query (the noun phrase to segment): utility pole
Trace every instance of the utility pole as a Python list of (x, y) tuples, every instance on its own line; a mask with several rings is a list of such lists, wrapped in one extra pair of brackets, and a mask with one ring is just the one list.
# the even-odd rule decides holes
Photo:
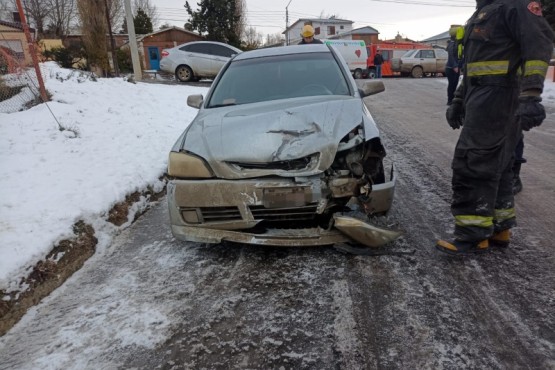
[(48, 100), (44, 83), (40, 69), (37, 54), (35, 47), (34, 42), (31, 36), (21, 2), (21, 0), (16, 0), (16, 3), (18, 10), (21, 22), (28, 44), (28, 48), (32, 58), (39, 87), (40, 95), (43, 102), (47, 102)]
[(125, 6), (126, 17), (126, 21), (128, 32), (132, 61), (135, 80), (139, 81), (142, 80), (142, 72), (138, 53), (138, 49), (132, 13), (131, 9), (130, 0), (124, 0)]
[(292, 0), (290, 0), (286, 7), (286, 45), (289, 45), (290, 41), (289, 36), (289, 29), (288, 31), (289, 23), (288, 10), (288, 6), (289, 6)]

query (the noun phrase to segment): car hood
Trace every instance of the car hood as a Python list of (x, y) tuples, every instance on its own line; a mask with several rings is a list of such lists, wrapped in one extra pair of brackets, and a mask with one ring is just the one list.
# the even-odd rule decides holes
[[(368, 113), (364, 113), (362, 100), (356, 97), (346, 96), (341, 98), (317, 97), (293, 99), (219, 108), (203, 109), (193, 121), (182, 139), (182, 148), (205, 159), (218, 178), (241, 178), (276, 175), (285, 176), (308, 176), (324, 171), (332, 165), (340, 140), (359, 124), (364, 123), (366, 140), (379, 135), (374, 122)], [(312, 163), (304, 168), (288, 169), (264, 166), (264, 164), (290, 161), (307, 157), (312, 159)]]

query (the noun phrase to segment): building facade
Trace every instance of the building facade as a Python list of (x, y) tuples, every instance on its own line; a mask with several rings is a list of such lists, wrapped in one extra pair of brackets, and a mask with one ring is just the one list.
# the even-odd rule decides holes
[(319, 18), (301, 18), (296, 21), (283, 32), (285, 36), (286, 44), (298, 44), (301, 40), (301, 32), (304, 25), (309, 24), (313, 26), (315, 30), (315, 38), (320, 39), (328, 39), (352, 31), (352, 21), (334, 18), (329, 18), (325, 19)]
[[(0, 20), (0, 53), (5, 58), (15, 59), (20, 65), (27, 66), (32, 65), (32, 57), (26, 37), (21, 23), (12, 22)], [(32, 39), (34, 42), (34, 29), (30, 29)]]

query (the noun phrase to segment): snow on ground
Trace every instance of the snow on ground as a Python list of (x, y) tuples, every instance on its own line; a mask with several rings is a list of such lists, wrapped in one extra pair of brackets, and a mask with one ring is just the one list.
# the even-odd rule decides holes
[[(124, 200), (127, 194), (150, 187), (160, 191), (164, 185), (159, 179), (165, 172), (169, 150), (178, 136), (190, 122), (197, 111), (185, 105), (187, 95), (206, 92), (208, 88), (178, 85), (136, 84), (130, 83), (121, 78), (93, 80), (89, 75), (57, 67), (55, 63), (44, 63), (43, 68), (47, 70), (45, 81), (47, 89), (52, 95), (52, 101), (21, 112), (7, 113), (7, 104), (0, 103), (0, 185), (2, 193), (0, 200), (0, 289), (17, 290), (17, 282), (60, 241), (73, 236), (72, 225), (80, 219), (94, 225), (100, 248), (108, 245), (117, 231), (127, 226), (116, 227), (106, 221), (107, 213), (114, 204)], [(546, 83), (543, 99), (548, 110), (555, 111), (555, 84), (549, 79)], [(446, 83), (446, 79), (437, 79), (438, 83)]]
[(159, 179), (165, 172), (169, 150), (179, 135), (188, 125), (198, 110), (186, 106), (187, 95), (207, 92), (207, 87), (139, 83), (134, 84), (120, 78), (94, 80), (90, 75), (59, 68), (55, 63), (44, 63), (46, 89), (52, 94), (52, 101), (21, 112), (4, 113), (12, 104), (0, 104), (0, 187), (2, 194), (0, 201), (0, 289), (15, 290), (18, 278), (25, 276), (29, 269), (45, 256), (57, 242), (73, 236), (72, 225), (80, 219), (94, 225), (100, 248), (109, 244), (112, 237), (119, 229), (106, 221), (107, 213), (113, 205), (124, 200), (127, 194), (151, 187), (159, 192), (165, 186)]

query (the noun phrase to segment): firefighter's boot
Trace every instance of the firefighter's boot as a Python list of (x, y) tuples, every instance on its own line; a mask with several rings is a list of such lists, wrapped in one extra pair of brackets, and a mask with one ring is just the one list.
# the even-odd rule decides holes
[(463, 241), (455, 239), (454, 241), (450, 241), (440, 240), (436, 243), (436, 248), (440, 251), (447, 254), (454, 255), (462, 255), (462, 256), (482, 253), (488, 250), (489, 244), (488, 239), (480, 241)]
[(512, 169), (513, 172), (512, 189), (513, 194), (515, 195), (521, 191), (522, 191), (523, 187), (522, 180), (521, 182), (520, 176), (520, 172), (522, 163), (520, 162), (515, 162)]
[(510, 228), (505, 230), (499, 231), (494, 233), (489, 239), (489, 243), (493, 246), (505, 248), (509, 246), (511, 234)]

